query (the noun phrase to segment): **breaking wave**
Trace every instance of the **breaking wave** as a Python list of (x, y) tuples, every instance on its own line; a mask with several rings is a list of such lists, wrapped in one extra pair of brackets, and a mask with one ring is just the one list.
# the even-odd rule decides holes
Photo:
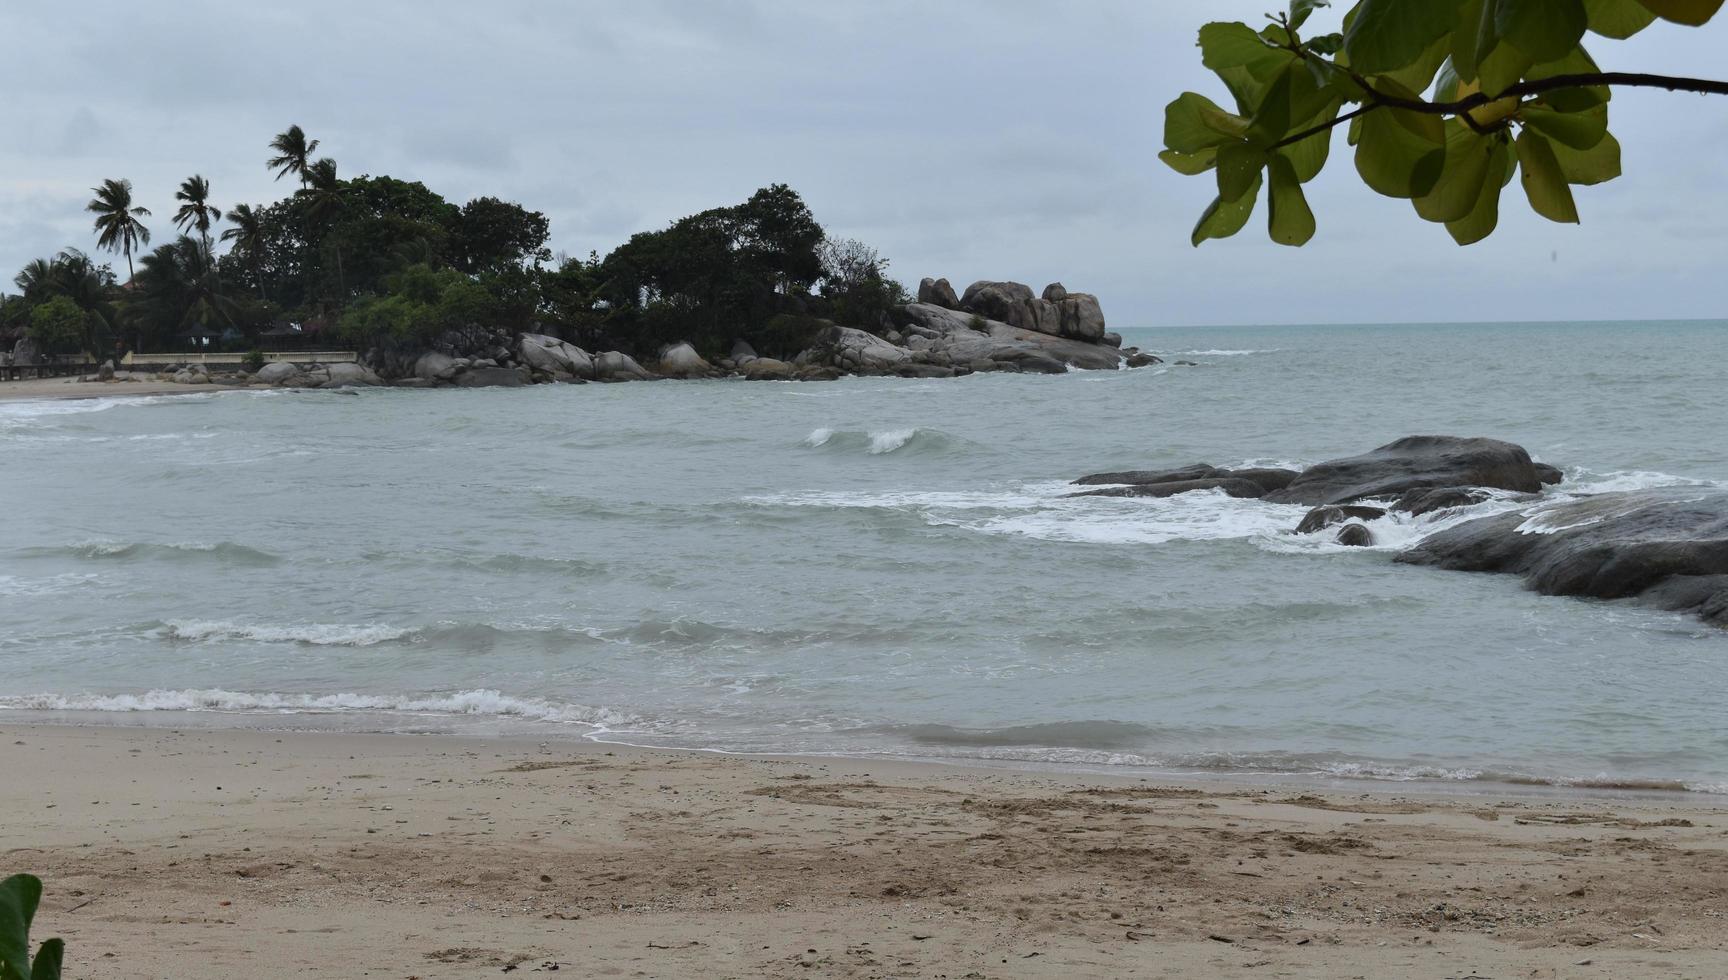
[(43, 558), (66, 557), (84, 560), (140, 560), (194, 562), (217, 562), (260, 566), (276, 564), (283, 560), (281, 556), (249, 546), (231, 542), (174, 542), (164, 543), (93, 540), (61, 546), (51, 546), (22, 549), (20, 554), (25, 557)]
[(938, 430), (915, 427), (897, 429), (869, 431), (820, 428), (811, 431), (803, 441), (805, 447), (840, 453), (865, 453), (871, 455), (901, 454), (906, 455), (938, 454), (966, 449), (966, 443)]

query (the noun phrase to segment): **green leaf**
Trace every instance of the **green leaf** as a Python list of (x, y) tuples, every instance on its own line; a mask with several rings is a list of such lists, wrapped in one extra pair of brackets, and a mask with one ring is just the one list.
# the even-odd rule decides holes
[(1690, 26), (1699, 26), (1709, 21), (1721, 7), (1725, 0), (1638, 0), (1647, 8), (1663, 19)]
[(1415, 211), (1426, 220), (1436, 222), (1451, 222), (1463, 220), (1476, 208), (1488, 179), (1496, 145), (1502, 143), (1499, 139), (1479, 134), (1458, 120), (1448, 121), (1448, 135), (1445, 164), (1439, 179), (1429, 194), (1414, 199)]
[(1259, 178), (1257, 174), (1252, 190), (1233, 203), (1215, 199), (1203, 214), (1190, 236), (1192, 244), (1197, 247), (1205, 240), (1233, 236), (1245, 226), (1252, 213), (1259, 188)]
[(1217, 182), (1219, 199), (1227, 203), (1236, 202), (1251, 189), (1259, 186), (1260, 172), (1266, 165), (1267, 153), (1244, 142), (1219, 148), (1217, 155)]
[(1495, 30), (1502, 40), (1513, 44), (1534, 62), (1550, 61), (1561, 57), (1577, 46), (1587, 27), (1587, 16), (1582, 0), (1495, 0)]
[(1166, 107), (1164, 139), (1167, 147), (1181, 153), (1194, 153), (1240, 140), (1247, 135), (1249, 124), (1247, 119), (1227, 112), (1205, 97), (1193, 92), (1185, 92)]
[(1486, 6), (1488, 0), (1465, 0), (1459, 11), (1458, 26), (1452, 35), (1451, 59), (1454, 70), (1460, 79), (1470, 82), (1476, 78), (1481, 58), (1490, 52), (1497, 38), (1483, 36), (1482, 25), (1492, 25), (1492, 10)]
[(64, 941), (56, 937), (42, 943), (35, 957), (30, 975), (30, 980), (60, 980), (64, 950)]
[(1330, 0), (1290, 0), (1288, 18), (1291, 29), (1299, 29), (1308, 19), (1315, 9), (1330, 6)]
[(1314, 53), (1329, 56), (1334, 55), (1343, 49), (1344, 38), (1341, 33), (1333, 33), (1312, 38), (1305, 42), (1306, 49)]
[(1264, 61), (1277, 60), (1283, 52), (1270, 46), (1248, 25), (1238, 22), (1214, 22), (1200, 28), (1198, 45), (1202, 51), (1202, 61), (1206, 68), (1216, 71), (1231, 67), (1252, 67)]
[(1283, 138), (1290, 130), (1292, 119), (1292, 91), (1295, 73), (1286, 70), (1270, 83), (1259, 106), (1252, 119), (1247, 136), (1248, 140), (1262, 147), (1269, 147)]
[[(1301, 183), (1308, 183), (1323, 169), (1328, 159), (1333, 130), (1326, 129), (1300, 141), (1281, 148), (1278, 152), (1288, 157)], [(1342, 105), (1341, 101), (1335, 100), (1330, 102), (1316, 115), (1295, 125), (1293, 129), (1298, 132), (1305, 131), (1335, 119)]]
[(27, 972), (29, 960), (28, 932), (42, 894), (42, 882), (34, 876), (21, 874), (9, 877), (0, 883), (0, 980), (31, 980)]
[(1444, 103), (1456, 101), (1458, 97), (1457, 92), (1462, 82), (1452, 60), (1448, 59), (1437, 75), (1434, 85), (1432, 101)]
[(1316, 229), (1315, 218), (1306, 200), (1295, 170), (1290, 161), (1282, 155), (1273, 155), (1269, 165), (1270, 180), (1268, 193), (1269, 233), (1273, 241), (1287, 246), (1301, 246), (1311, 239)]
[(1510, 167), (1510, 155), (1504, 138), (1491, 138), (1492, 148), (1488, 168), (1489, 179), (1484, 181), (1480, 195), (1470, 213), (1463, 218), (1445, 223), (1447, 230), (1459, 245), (1469, 245), (1488, 237), (1497, 227), (1499, 199), (1505, 182), (1499, 179), (1492, 179), (1496, 172), (1507, 173)]
[(1561, 170), (1568, 184), (1591, 185), (1605, 182), (1621, 176), (1621, 146), (1611, 134), (1606, 134), (1602, 140), (1589, 150), (1577, 150), (1559, 143), (1551, 146)]
[(1656, 14), (1636, 0), (1584, 0), (1588, 18), (1589, 29), (1597, 34), (1614, 39), (1626, 39), (1638, 33), (1656, 20)]
[(1526, 106), (1521, 112), (1520, 117), (1524, 123), (1541, 133), (1567, 146), (1580, 150), (1588, 150), (1597, 145), (1607, 134), (1608, 119), (1606, 105), (1600, 105), (1581, 112), (1559, 112), (1534, 106)]
[[(1610, 101), (1613, 93), (1608, 85), (1598, 85), (1555, 90), (1544, 94), (1541, 99), (1547, 105), (1564, 112), (1582, 111)], [(1584, 48), (1579, 45), (1562, 58), (1533, 66), (1523, 73), (1524, 79), (1533, 81), (1564, 75), (1597, 73), (1600, 69)]]
[(1518, 137), (1515, 144), (1523, 186), (1533, 210), (1552, 221), (1563, 223), (1579, 223), (1579, 218), (1571, 191), (1548, 139), (1528, 127)]
[(1418, 60), (1430, 46), (1455, 28), (1461, 0), (1362, 0), (1345, 33), (1345, 52), (1352, 67), (1361, 74), (1378, 74), (1400, 70)]
[(1482, 58), (1478, 66), (1477, 80), (1481, 91), (1491, 96), (1495, 96), (1521, 79), (1535, 61), (1514, 44), (1501, 43)]
[(1194, 153), (1183, 153), (1173, 150), (1164, 150), (1159, 153), (1159, 159), (1179, 173), (1189, 176), (1201, 174), (1216, 166), (1217, 148), (1208, 148)]
[(1436, 72), (1447, 59), (1451, 49), (1451, 35), (1447, 34), (1436, 40), (1411, 64), (1395, 71), (1386, 73), (1385, 77), (1393, 80), (1403, 87), (1414, 92), (1426, 91), (1434, 80)]
[[(1369, 186), (1378, 192), (1392, 197), (1411, 198), (1425, 196), (1433, 189), (1444, 167), (1447, 140), (1444, 123), (1440, 116), (1387, 107), (1357, 117), (1361, 124), (1355, 160), (1358, 172)], [(1383, 81), (1386, 94), (1412, 99), (1412, 94)]]

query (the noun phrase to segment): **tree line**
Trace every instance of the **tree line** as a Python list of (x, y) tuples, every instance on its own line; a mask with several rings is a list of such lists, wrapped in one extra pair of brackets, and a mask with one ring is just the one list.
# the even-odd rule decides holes
[(341, 177), (335, 159), (317, 154), (321, 143), (295, 124), (269, 141), (268, 169), (300, 186), (273, 204), (216, 205), (209, 179), (193, 174), (175, 191), (174, 240), (151, 249), (150, 211), (136, 203), (129, 179), (105, 179), (88, 204), (96, 247), (124, 260), (127, 279), (75, 246), (31, 262), (14, 277), (15, 295), (0, 294), (0, 341), (8, 348), (26, 336), (50, 353), (159, 352), (184, 349), (197, 338), (231, 350), (254, 349), (266, 331), (296, 323), (325, 342), (365, 349), (377, 345), (429, 345), (447, 331), (475, 326), (543, 332), (593, 346), (645, 353), (674, 340), (689, 340), (706, 352), (722, 353), (737, 338), (780, 352), (799, 345), (823, 318), (876, 330), (890, 306), (907, 301), (904, 288), (887, 276), (888, 262), (861, 242), (831, 240), (797, 192), (780, 183), (761, 189), (744, 202), (686, 217), (661, 230), (640, 233), (605, 256), (554, 257), (547, 245), (550, 223), (544, 214), (492, 196), (454, 204), (421, 183), (388, 176)]

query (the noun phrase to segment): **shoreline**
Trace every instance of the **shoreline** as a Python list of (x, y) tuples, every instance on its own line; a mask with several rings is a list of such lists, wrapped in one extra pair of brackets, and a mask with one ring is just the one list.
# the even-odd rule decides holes
[[(702, 755), (731, 759), (813, 763), (832, 762), (939, 768), (1073, 779), (1151, 780), (1193, 788), (1419, 795), (1457, 800), (1516, 797), (1530, 800), (1728, 806), (1728, 790), (1690, 784), (1678, 779), (1634, 778), (1553, 778), (1487, 773), (1462, 779), (1435, 776), (1351, 775), (1323, 771), (1209, 770), (959, 755), (946, 756), (868, 752), (765, 752), (696, 745), (652, 745), (611, 738), (601, 729), (584, 732), (559, 724), (517, 720), (499, 716), (387, 714), (359, 711), (240, 711), (155, 709), (121, 712), (74, 709), (40, 709), (41, 719), (19, 717), (35, 709), (0, 709), (0, 727), (153, 732), (168, 730), (244, 733), (282, 737), (316, 736), (403, 737), (546, 745)], [(371, 720), (423, 718), (423, 726), (371, 727)], [(311, 719), (348, 723), (321, 726)], [(288, 719), (306, 719), (308, 724), (288, 725)]]
[(444, 978), (507, 970), (686, 976), (1516, 976), (1706, 976), (1728, 963), (1728, 809), (1693, 800), (1597, 802), (1183, 785), (1177, 780), (1016, 772), (858, 759), (745, 757), (518, 738), (63, 727), (0, 723), (0, 754), (20, 791), (0, 800), (6, 870), (41, 874), (47, 890), (34, 935), (65, 937), (73, 976), (255, 976), (264, 962), (287, 974), (330, 972)]
[(85, 382), (75, 378), (57, 378), (0, 382), (0, 404), (42, 401), (68, 401), (165, 395), (181, 395), (267, 389), (250, 385), (189, 385), (164, 381), (133, 381)]

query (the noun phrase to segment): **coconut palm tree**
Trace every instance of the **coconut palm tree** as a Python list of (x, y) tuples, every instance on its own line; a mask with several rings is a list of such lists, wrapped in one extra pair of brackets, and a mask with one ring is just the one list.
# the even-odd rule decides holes
[[(347, 204), (346, 188), (338, 176), (336, 161), (330, 158), (323, 158), (308, 167), (303, 176), (307, 184), (298, 194), (307, 200), (306, 215), (310, 222), (323, 228), (326, 234), (339, 220)], [(338, 240), (331, 242), (335, 255), (338, 274), (339, 294), (346, 296), (341, 244)]]
[(185, 231), (197, 230), (200, 239), (208, 250), (211, 241), (209, 233), (213, 224), (223, 218), (221, 209), (209, 203), (210, 183), (200, 175), (194, 175), (183, 182), (175, 195), (175, 199), (182, 202), (174, 217), (175, 225)]
[(132, 183), (126, 179), (108, 179), (92, 190), (96, 196), (87, 206), (87, 211), (96, 214), (93, 227), (97, 233), (99, 247), (124, 253), (128, 264), (129, 279), (134, 275), (131, 256), (134, 249), (149, 243), (150, 234), (139, 218), (152, 215), (149, 209), (132, 204)]
[(277, 181), (287, 174), (294, 174), (300, 179), (303, 188), (307, 186), (311, 156), (318, 148), (320, 141), (307, 139), (305, 133), (299, 125), (291, 125), (289, 129), (277, 135), (268, 146), (278, 154), (267, 162), (267, 168), (275, 170)]
[(214, 257), (203, 243), (188, 236), (181, 236), (175, 243), (162, 245), (142, 258), (137, 281), (137, 298), (127, 304), (125, 314), (127, 321), (142, 334), (147, 332), (163, 340), (190, 327), (231, 327), (236, 325), (238, 305), (225, 291)]
[(268, 247), (268, 234), (263, 213), (248, 204), (238, 204), (225, 217), (234, 226), (221, 232), (221, 241), (232, 242), (234, 251), (245, 256), (252, 268), (262, 299), (267, 299), (264, 286), (263, 259)]

